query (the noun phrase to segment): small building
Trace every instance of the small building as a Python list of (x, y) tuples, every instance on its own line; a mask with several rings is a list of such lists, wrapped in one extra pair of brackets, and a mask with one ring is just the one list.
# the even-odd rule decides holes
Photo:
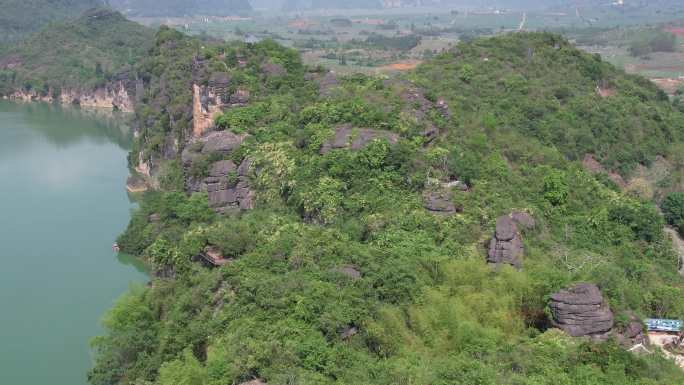
[(233, 260), (224, 257), (220, 249), (214, 246), (208, 246), (198, 255), (204, 263), (211, 267), (217, 267), (222, 266), (231, 262)]
[(683, 320), (657, 319), (647, 319), (643, 322), (645, 322), (648, 332), (661, 333), (680, 333), (684, 324)]

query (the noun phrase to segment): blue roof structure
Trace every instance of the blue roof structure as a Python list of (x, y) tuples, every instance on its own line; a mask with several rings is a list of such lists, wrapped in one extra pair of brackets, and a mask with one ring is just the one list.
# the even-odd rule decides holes
[(684, 326), (684, 322), (680, 320), (656, 319), (646, 319), (645, 321), (648, 331), (673, 332), (678, 332), (682, 331), (682, 326)]

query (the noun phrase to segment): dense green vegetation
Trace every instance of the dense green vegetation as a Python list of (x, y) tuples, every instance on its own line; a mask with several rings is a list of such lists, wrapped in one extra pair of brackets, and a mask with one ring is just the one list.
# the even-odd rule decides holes
[(662, 203), (661, 206), (665, 219), (667, 223), (677, 228), (680, 233), (684, 233), (684, 192), (676, 192), (668, 195)]
[(677, 40), (674, 34), (665, 31), (655, 30), (649, 30), (642, 33), (635, 37), (631, 43), (629, 49), (630, 53), (634, 56), (644, 56), (656, 52), (675, 52), (677, 47)]
[[(227, 384), (262, 377), (271, 384), (672, 384), (684, 382), (684, 373), (658, 355), (632, 355), (613, 342), (599, 343), (573, 339), (548, 327), (547, 295), (575, 281), (598, 282), (621, 324), (631, 315), (684, 318), (684, 287), (677, 271), (677, 258), (662, 231), (664, 221), (653, 203), (623, 193), (604, 174), (590, 175), (576, 161), (592, 152), (607, 168), (628, 177), (637, 165), (648, 166), (657, 154), (676, 160), (675, 145), (683, 140), (684, 117), (661, 92), (644, 79), (624, 74), (595, 56), (582, 53), (554, 34), (520, 34), (475, 40), (439, 56), (406, 77), (432, 101), (442, 100), (449, 105), (449, 116), (405, 98), (409, 82), (358, 76), (341, 79), (340, 87), (324, 97), (318, 96), (317, 70), (305, 68), (296, 53), (268, 41), (253, 45), (200, 41), (162, 27), (148, 56), (135, 68), (149, 86), (137, 113), (141, 135), (130, 160), (136, 164), (139, 152), (158, 166), (162, 191), (148, 193), (119, 242), (123, 250), (143, 256), (160, 272), (149, 287), (131, 289), (105, 318), (107, 334), (95, 340), (96, 364), (89, 377), (92, 384)], [(178, 155), (163, 154), (167, 137), (185, 143), (190, 127), (191, 83), (206, 84), (213, 72), (228, 72), (232, 87), (250, 90), (250, 105), (229, 110), (218, 119), (219, 128), (250, 135), (243, 145), (230, 155), (215, 154), (197, 163), (206, 168), (212, 161), (227, 157), (237, 163), (247, 156), (255, 163), (250, 184), (257, 194), (257, 209), (221, 216), (209, 209), (206, 193), (184, 194), (183, 179), (207, 170), (182, 169)], [(491, 236), (495, 219), (516, 209), (533, 213), (538, 226), (525, 232), (524, 270), (494, 270), (485, 264), (483, 243)], [(340, 149), (321, 154), (319, 150), (338, 124), (392, 131), (402, 138), (395, 146), (381, 139), (358, 151)], [(432, 185), (458, 177), (469, 184), (469, 191), (455, 191), (452, 199), (461, 212), (446, 216), (432, 214), (423, 209), (422, 191)], [(210, 270), (191, 260), (209, 243), (236, 262)], [(287, 73), (271, 76), (262, 70), (264, 63), (278, 63)], [(441, 131), (429, 144), (421, 133), (431, 123)], [(354, 266), (362, 275), (357, 280), (340, 273), (341, 266)], [(609, 97), (599, 96), (597, 86), (613, 91)]]
[(0, 7), (0, 44), (16, 41), (40, 29), (50, 22), (69, 19), (92, 7), (102, 6), (103, 2), (99, 0), (0, 0)]
[[(95, 8), (86, 11), (76, 20), (52, 24), (27, 39), (8, 48), (0, 59), (0, 95), (9, 93), (15, 90), (33, 90), (46, 96), (51, 90), (57, 96), (61, 88), (89, 89), (101, 85), (132, 69), (132, 65), (138, 61), (151, 47), (154, 31), (126, 19), (117, 12), (102, 8)], [(135, 73), (130, 73), (125, 76), (135, 77)]]

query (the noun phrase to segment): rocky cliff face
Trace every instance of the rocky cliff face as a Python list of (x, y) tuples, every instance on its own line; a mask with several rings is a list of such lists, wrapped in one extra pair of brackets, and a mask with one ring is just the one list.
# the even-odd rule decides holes
[[(244, 158), (238, 167), (233, 161), (225, 159), (212, 163), (209, 168), (208, 173), (205, 177), (197, 177), (189, 176), (186, 181), (186, 191), (191, 192), (207, 192), (210, 206), (220, 213), (233, 209), (247, 210), (253, 208), (254, 194), (250, 187), (249, 177), (251, 170), (251, 162), (248, 158)], [(211, 132), (191, 141), (184, 149), (181, 156), (184, 169), (189, 170), (194, 162), (207, 155), (216, 154), (227, 156), (241, 146), (246, 136), (239, 136), (227, 131)]]
[(249, 101), (250, 95), (248, 91), (243, 89), (238, 89), (231, 93), (231, 83), (230, 74), (219, 72), (212, 74), (206, 86), (201, 86), (197, 84), (193, 84), (193, 106), (192, 110), (193, 116), (193, 137), (198, 138), (213, 128), (215, 119), (227, 108), (245, 106)]
[(136, 92), (131, 92), (131, 88), (134, 90), (139, 87), (138, 82), (133, 82), (132, 86), (123, 80), (117, 80), (105, 86), (87, 91), (75, 89), (64, 89), (57, 95), (50, 89), (46, 95), (42, 95), (34, 90), (19, 90), (5, 97), (7, 99), (27, 102), (36, 101), (52, 103), (53, 102), (58, 102), (65, 105), (79, 105), (83, 107), (116, 109), (125, 112), (134, 112), (135, 98)]

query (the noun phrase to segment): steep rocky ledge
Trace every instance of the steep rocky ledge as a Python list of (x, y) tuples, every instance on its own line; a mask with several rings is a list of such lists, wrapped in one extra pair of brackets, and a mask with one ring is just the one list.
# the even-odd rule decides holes
[(2, 98), (6, 99), (27, 102), (37, 101), (51, 103), (57, 102), (66, 105), (79, 105), (83, 107), (94, 108), (101, 108), (114, 109), (125, 112), (133, 112), (136, 98), (136, 94), (138, 94), (142, 88), (141, 82), (137, 81), (130, 81), (121, 79), (113, 82), (103, 87), (99, 87), (93, 90), (64, 89), (57, 95), (50, 89), (46, 95), (39, 93), (34, 90), (18, 90)]

